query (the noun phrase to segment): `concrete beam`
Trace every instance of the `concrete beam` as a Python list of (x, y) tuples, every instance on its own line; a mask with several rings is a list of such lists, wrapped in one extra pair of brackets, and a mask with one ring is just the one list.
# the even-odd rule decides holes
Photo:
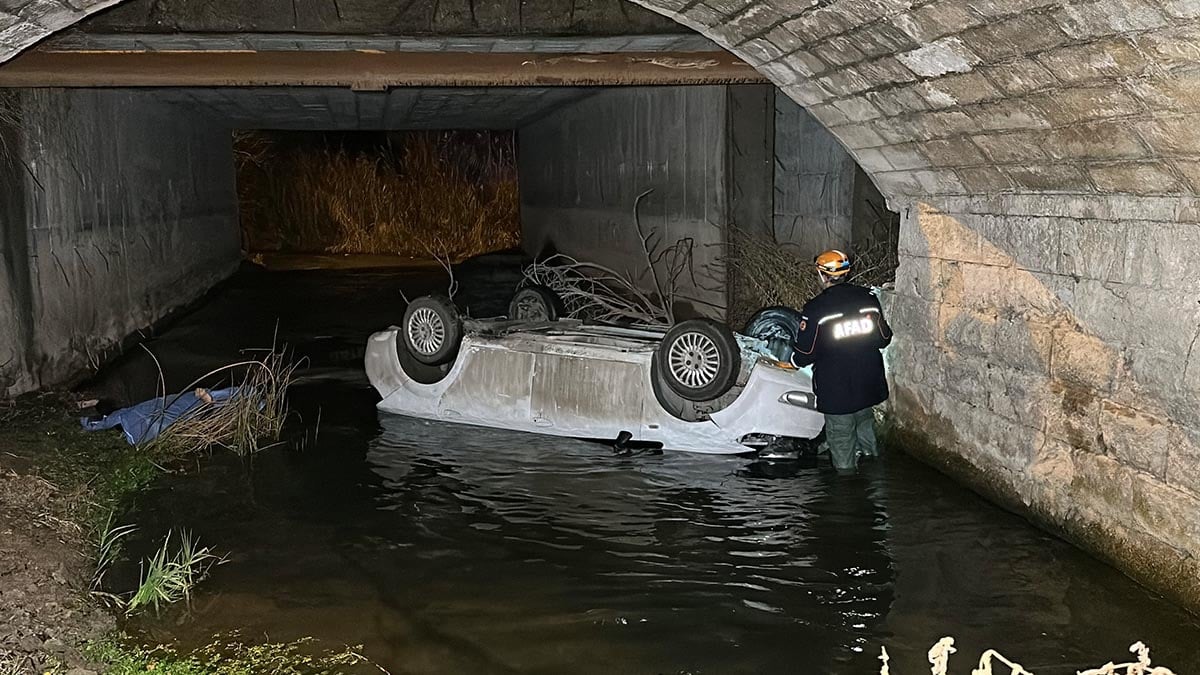
[(0, 67), (0, 87), (146, 87), (204, 86), (225, 87), (256, 86), (334, 86), (368, 91), (407, 86), (548, 86), (737, 84), (766, 82), (752, 67), (728, 53), (636, 53), (569, 55), (502, 53), (249, 52), (29, 52)]
[(186, 32), (156, 33), (139, 32), (95, 33), (72, 30), (57, 34), (39, 45), (38, 51), (303, 51), (461, 52), (486, 53), (532, 53), (555, 54), (635, 52), (718, 52), (722, 49), (709, 39), (695, 33), (630, 35), (515, 36), (470, 35), (466, 36), (408, 35), (377, 35), (239, 32), (234, 33)]

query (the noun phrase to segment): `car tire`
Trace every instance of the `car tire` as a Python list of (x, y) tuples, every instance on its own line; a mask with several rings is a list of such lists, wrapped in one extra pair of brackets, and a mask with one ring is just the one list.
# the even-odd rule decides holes
[(529, 285), (521, 288), (515, 293), (509, 304), (508, 315), (510, 319), (519, 320), (542, 321), (557, 321), (563, 313), (563, 304), (558, 294), (549, 287), (542, 285)]
[(443, 380), (453, 367), (452, 362), (439, 365), (429, 365), (416, 360), (413, 354), (401, 338), (394, 341), (397, 361), (405, 374), (413, 381), (420, 384), (431, 385)]
[(448, 363), (454, 359), (460, 346), (462, 335), (462, 321), (452, 301), (448, 297), (437, 295), (419, 297), (411, 301), (405, 311), (401, 331), (405, 347), (415, 360), (426, 365), (439, 365)]
[(696, 402), (717, 399), (730, 390), (734, 385), (741, 366), (741, 352), (733, 332), (728, 326), (709, 319), (693, 319), (676, 324), (666, 334), (656, 350), (654, 365), (655, 378), (684, 399)]
[(799, 335), (802, 317), (799, 311), (786, 306), (772, 306), (761, 309), (753, 314), (741, 332), (744, 335), (764, 340), (767, 344), (768, 349), (777, 360), (786, 362), (790, 360), (793, 350), (793, 346)]

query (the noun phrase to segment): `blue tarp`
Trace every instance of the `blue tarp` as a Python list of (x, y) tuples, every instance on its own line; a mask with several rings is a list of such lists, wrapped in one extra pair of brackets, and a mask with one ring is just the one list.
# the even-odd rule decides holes
[(212, 399), (212, 404), (205, 403), (193, 390), (165, 398), (157, 398), (142, 402), (130, 407), (120, 409), (99, 419), (81, 418), (81, 424), (85, 430), (92, 431), (109, 429), (120, 427), (127, 441), (132, 445), (148, 442), (155, 438), (166, 428), (203, 405), (219, 405), (231, 399), (237, 392), (237, 387), (215, 390), (207, 390)]

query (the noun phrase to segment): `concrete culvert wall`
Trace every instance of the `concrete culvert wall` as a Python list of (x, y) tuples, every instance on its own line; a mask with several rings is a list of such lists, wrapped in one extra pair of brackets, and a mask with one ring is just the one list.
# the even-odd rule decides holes
[(0, 394), (13, 394), (65, 380), (101, 362), (122, 339), (162, 318), (171, 310), (195, 299), (233, 271), (240, 258), (229, 133), (175, 107), (156, 104), (153, 93), (112, 90), (27, 90), (7, 93), (9, 117), (3, 175), (4, 207), (0, 212), (0, 235), (5, 247), (0, 274), (0, 299), (6, 311), (0, 315)]
[[(700, 31), (756, 66), (838, 137), (904, 218), (897, 285), (888, 302), (898, 338), (890, 354), (895, 391), (892, 412), (898, 426), (924, 438), (925, 456), (1035, 516), (1143, 580), (1193, 607), (1200, 607), (1200, 286), (1200, 99), (1195, 94), (1200, 77), (1200, 3), (1193, 0), (933, 0), (838, 0), (798, 4), (776, 0), (647, 0), (639, 3)], [(109, 3), (5, 2), (0, 13), (0, 60), (76, 19)]]
[(634, 220), (633, 207), (640, 193), (653, 189), (639, 204), (639, 216), (645, 233), (653, 233), (651, 254), (657, 257), (682, 240), (691, 239), (691, 274), (683, 275), (681, 291), (695, 314), (724, 316), (724, 271), (717, 262), (724, 253), (725, 229), (728, 223), (726, 145), (726, 87), (614, 88), (552, 112), (519, 130), (519, 163), (526, 250), (535, 255), (551, 250), (611, 267), (652, 288), (647, 269), (646, 254)]

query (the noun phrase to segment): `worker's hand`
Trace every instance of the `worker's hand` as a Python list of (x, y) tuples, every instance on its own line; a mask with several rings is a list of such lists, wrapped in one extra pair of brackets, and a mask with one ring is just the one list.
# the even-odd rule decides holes
[(204, 402), (209, 404), (213, 403), (213, 399), (211, 395), (207, 389), (202, 388), (198, 388), (193, 392), (197, 397)]

